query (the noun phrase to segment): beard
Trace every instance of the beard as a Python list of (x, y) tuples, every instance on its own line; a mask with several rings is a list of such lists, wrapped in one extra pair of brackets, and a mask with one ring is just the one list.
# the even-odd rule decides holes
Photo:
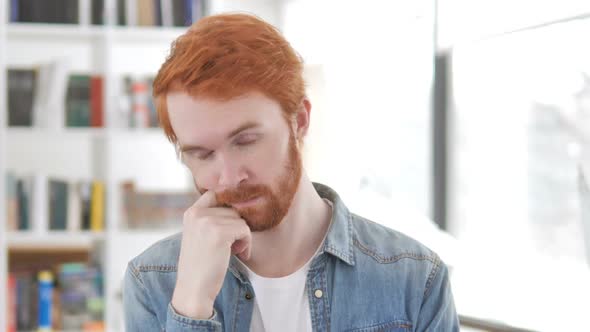
[(245, 202), (258, 197), (257, 204), (241, 208), (234, 208), (246, 222), (252, 232), (262, 232), (273, 228), (280, 224), (288, 212), (298, 188), (302, 173), (302, 162), (301, 155), (296, 145), (294, 135), (292, 132), (289, 138), (288, 157), (281, 173), (276, 180), (274, 188), (268, 185), (256, 184), (246, 184), (240, 185), (236, 188), (216, 193), (216, 199), (219, 204), (231, 207), (235, 203)]

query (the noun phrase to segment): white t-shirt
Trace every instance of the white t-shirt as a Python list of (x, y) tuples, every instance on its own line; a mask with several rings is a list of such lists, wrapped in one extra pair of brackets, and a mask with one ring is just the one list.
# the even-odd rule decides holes
[(290, 275), (279, 278), (267, 278), (257, 275), (252, 270), (247, 269), (249, 279), (252, 285), (255, 295), (253, 312), (250, 327), (250, 331), (255, 332), (293, 331), (294, 332), (312, 332), (312, 328), (308, 297), (307, 296), (306, 278), (311, 259), (302, 268)]
[[(305, 265), (295, 272), (287, 276), (278, 278), (268, 278), (260, 276), (255, 273), (242, 263), (245, 270), (252, 285), (255, 295), (253, 312), (250, 327), (250, 332), (273, 332), (277, 331), (286, 332), (312, 332), (312, 325), (306, 283), (307, 275), (311, 263), (318, 253), (325, 240), (326, 235), (314, 254)], [(331, 202), (326, 201), (332, 206)]]

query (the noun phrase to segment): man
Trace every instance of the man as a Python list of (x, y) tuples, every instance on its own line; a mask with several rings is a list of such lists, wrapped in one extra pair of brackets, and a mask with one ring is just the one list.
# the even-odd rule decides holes
[(309, 126), (311, 105), (305, 95), (301, 59), (274, 27), (252, 16), (234, 14), (212, 16), (202, 19), (176, 40), (153, 85), (160, 121), (169, 140), (176, 145), (182, 161), (192, 173), (197, 190), (202, 194), (184, 215), (182, 233), (158, 242), (130, 262), (125, 276), (124, 295), (126, 322), (128, 331), (414, 331), (458, 331), (458, 324), (446, 267), (436, 254), (414, 240), (349, 212), (337, 194), (327, 186), (310, 182), (302, 166), (301, 154), (303, 141)]

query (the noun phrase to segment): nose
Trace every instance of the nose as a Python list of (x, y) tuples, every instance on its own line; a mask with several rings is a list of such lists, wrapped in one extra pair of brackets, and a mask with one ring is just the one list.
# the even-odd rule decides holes
[(241, 183), (247, 179), (247, 173), (242, 165), (238, 162), (230, 158), (226, 155), (220, 155), (219, 158), (219, 172), (218, 185), (220, 188), (220, 190), (224, 190), (238, 187)]

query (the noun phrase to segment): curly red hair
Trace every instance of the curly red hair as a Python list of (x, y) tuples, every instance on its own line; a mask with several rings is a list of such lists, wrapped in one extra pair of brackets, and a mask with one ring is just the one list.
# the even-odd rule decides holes
[(160, 123), (170, 141), (176, 144), (177, 138), (170, 123), (166, 102), (166, 94), (173, 91), (184, 91), (193, 96), (203, 96), (225, 100), (240, 96), (248, 92), (256, 90), (279, 102), (282, 107), (285, 118), (289, 119), (297, 110), (305, 96), (305, 88), (303, 78), (303, 61), (277, 29), (273, 26), (254, 16), (245, 14), (221, 14), (203, 18), (191, 26), (188, 31), (173, 42), (170, 53), (161, 67), (154, 81), (153, 91)]

